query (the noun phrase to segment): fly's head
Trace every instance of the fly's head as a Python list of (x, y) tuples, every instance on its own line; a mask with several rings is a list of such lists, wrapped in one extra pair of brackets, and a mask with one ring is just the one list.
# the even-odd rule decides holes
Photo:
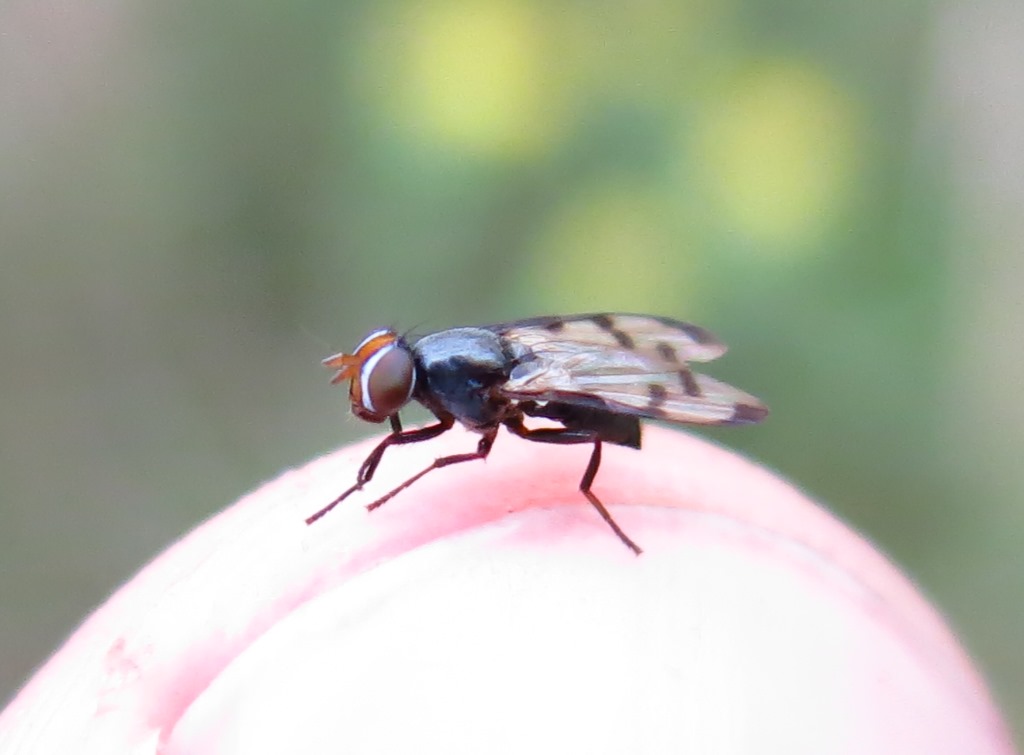
[(411, 398), (416, 380), (416, 371), (414, 358), (407, 344), (393, 329), (383, 329), (372, 332), (356, 347), (353, 354), (337, 354), (323, 360), (323, 364), (336, 372), (331, 381), (332, 385), (350, 380), (350, 399), (353, 413), (364, 421), (378, 423), (397, 413)]

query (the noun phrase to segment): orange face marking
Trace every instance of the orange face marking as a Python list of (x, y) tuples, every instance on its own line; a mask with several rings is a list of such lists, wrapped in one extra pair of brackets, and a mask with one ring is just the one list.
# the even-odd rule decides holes
[(339, 353), (323, 360), (323, 364), (329, 368), (338, 370), (330, 382), (334, 384), (350, 381), (350, 399), (355, 413), (362, 418), (374, 421), (378, 420), (364, 394), (368, 387), (368, 375), (364, 373), (368, 363), (382, 350), (392, 346), (398, 339), (397, 333), (390, 329), (382, 329), (369, 334), (356, 348), (353, 354)]
[(352, 380), (358, 377), (362, 365), (374, 354), (380, 349), (393, 343), (397, 339), (397, 335), (394, 331), (382, 330), (373, 333), (360, 343), (353, 354), (340, 353), (326, 358), (322, 362), (326, 367), (338, 370), (331, 380), (331, 384), (337, 384), (346, 380)]

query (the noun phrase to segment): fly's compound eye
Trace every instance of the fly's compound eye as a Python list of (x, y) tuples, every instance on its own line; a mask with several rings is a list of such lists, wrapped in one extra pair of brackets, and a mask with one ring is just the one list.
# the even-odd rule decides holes
[(362, 364), (358, 380), (353, 381), (351, 389), (353, 412), (362, 419), (372, 422), (382, 422), (402, 408), (410, 400), (415, 382), (415, 367), (412, 354), (400, 344), (392, 342), (376, 351)]

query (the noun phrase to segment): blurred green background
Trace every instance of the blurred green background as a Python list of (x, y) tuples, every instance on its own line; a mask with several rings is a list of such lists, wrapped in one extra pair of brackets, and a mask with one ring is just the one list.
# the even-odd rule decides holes
[(733, 348), (713, 373), (764, 398), (774, 411), (766, 425), (712, 435), (774, 468), (824, 502), (890, 553), (945, 612), (985, 671), (1018, 733), (1024, 728), (1024, 507), (1021, 312), (1024, 186), (1024, 6), (1015, 3), (764, 0), (641, 0), (634, 2), (220, 0), (216, 2), (6, 0), (0, 7), (0, 420), (0, 697), (6, 697), (94, 605), (179, 534), (278, 472), (372, 431), (354, 420), (318, 360), (382, 324), (426, 330), (548, 313), (633, 309), (705, 324)]

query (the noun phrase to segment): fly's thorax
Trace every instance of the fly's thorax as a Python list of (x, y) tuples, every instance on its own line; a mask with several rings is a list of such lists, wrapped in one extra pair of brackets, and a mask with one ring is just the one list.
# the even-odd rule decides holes
[(433, 411), (451, 415), (468, 427), (476, 429), (495, 426), (507, 413), (509, 402), (494, 389), (506, 381), (512, 365), (500, 339), (495, 333), (479, 328), (456, 328), (427, 335), (412, 346), (419, 377), (414, 397)]

